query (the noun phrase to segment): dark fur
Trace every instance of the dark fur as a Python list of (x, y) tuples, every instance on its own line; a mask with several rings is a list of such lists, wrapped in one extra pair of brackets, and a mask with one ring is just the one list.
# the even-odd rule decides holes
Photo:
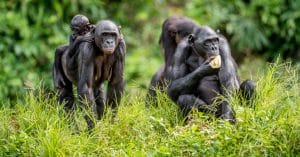
[[(191, 19), (175, 16), (167, 19), (164, 23), (160, 42), (164, 49), (165, 63), (154, 76), (151, 81), (149, 89), (149, 95), (155, 96), (155, 91), (151, 90), (154, 88), (163, 88), (160, 83), (165, 81), (170, 82), (168, 89), (168, 94), (172, 100), (178, 104), (181, 109), (186, 114), (190, 111), (192, 107), (196, 107), (200, 110), (204, 111), (208, 111), (209, 105), (213, 103), (214, 98), (219, 94), (227, 96), (240, 88), (240, 84), (237, 72), (237, 66), (231, 55), (229, 45), (225, 37), (212, 31), (209, 27), (197, 25)], [(214, 39), (218, 39), (219, 43), (217, 46), (218, 51), (205, 50), (195, 46), (188, 36), (191, 36), (195, 39), (207, 40), (212, 35)], [(220, 116), (225, 119), (234, 120), (234, 112), (226, 102), (222, 102), (219, 107), (216, 116)], [(210, 61), (208, 57), (212, 55), (220, 54), (222, 62), (220, 69), (212, 69), (209, 64)], [(245, 86), (253, 91), (255, 89), (254, 84), (245, 83)], [(169, 30), (174, 30), (175, 27), (175, 33)], [(216, 49), (214, 46), (212, 49)]]
[[(69, 37), (69, 45), (63, 45), (58, 47), (55, 51), (55, 58), (53, 66), (53, 70), (54, 84), (55, 88), (60, 88), (69, 83), (67, 82), (66, 81), (66, 76), (63, 71), (62, 63), (61, 62), (61, 58), (64, 53), (68, 53), (68, 57), (73, 59), (70, 60), (74, 61), (77, 56), (76, 49), (78, 49), (78, 45), (82, 42), (86, 41), (90, 42), (94, 39), (90, 36), (82, 36), (94, 29), (94, 25), (90, 25), (88, 18), (83, 15), (78, 14), (73, 17), (71, 21), (70, 26), (72, 30), (72, 34)], [(73, 102), (69, 101), (71, 103), (66, 105), (67, 106), (72, 106)], [(63, 98), (59, 98), (59, 102), (61, 102)], [(71, 63), (69, 64), (75, 65), (75, 63)], [(60, 95), (64, 95), (66, 94), (62, 94)]]
[[(98, 120), (103, 116), (105, 100), (103, 85), (104, 81), (108, 80), (107, 96), (106, 103), (115, 110), (120, 100), (124, 90), (125, 81), (124, 80), (124, 66), (126, 49), (126, 45), (123, 36), (120, 32), (118, 27), (113, 22), (106, 20), (104, 20), (97, 23), (95, 30), (86, 34), (84, 38), (91, 38), (91, 41), (79, 43), (78, 48), (73, 55), (69, 55), (69, 50), (60, 57), (56, 58), (57, 63), (60, 62), (61, 64), (53, 67), (55, 72), (63, 72), (59, 75), (65, 76), (63, 78), (66, 83), (62, 85), (58, 84), (56, 88), (58, 91), (58, 99), (66, 102), (67, 106), (72, 106), (73, 109), (74, 101), (74, 97), (72, 91), (72, 85), (76, 85), (80, 104), (84, 106), (89, 106), (97, 114)], [(105, 30), (106, 32), (113, 31), (115, 32), (109, 32), (116, 36), (116, 41), (112, 41), (100, 32)], [(116, 49), (110, 54), (104, 51), (101, 45), (105, 45), (104, 42)], [(94, 127), (94, 124), (88, 116), (86, 118), (90, 129)], [(54, 82), (58, 79), (58, 75), (54, 75)]]
[(148, 98), (156, 96), (156, 89), (161, 90), (161, 91), (165, 88), (168, 83), (170, 79), (170, 75), (173, 63), (173, 58), (178, 42), (188, 35), (192, 33), (194, 28), (198, 25), (193, 21), (185, 17), (181, 16), (172, 16), (170, 17), (164, 21), (162, 28), (162, 32), (160, 36), (159, 42), (160, 44), (163, 48), (164, 59), (164, 63), (160, 68), (154, 75), (151, 80), (147, 97), (147, 100)]

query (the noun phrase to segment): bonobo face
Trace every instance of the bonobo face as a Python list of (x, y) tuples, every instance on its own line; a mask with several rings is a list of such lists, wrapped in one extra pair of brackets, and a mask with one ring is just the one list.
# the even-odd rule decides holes
[(191, 45), (197, 53), (201, 56), (205, 58), (210, 58), (219, 55), (219, 39), (217, 35), (213, 30), (208, 27), (200, 27), (202, 28), (198, 28), (195, 32), (195, 36), (194, 34), (189, 35), (189, 41)]
[(71, 28), (74, 33), (74, 34), (79, 35), (83, 35), (89, 31), (89, 27), (90, 25), (89, 21), (87, 17), (83, 15), (75, 15), (72, 19), (70, 24)]
[(117, 26), (113, 23), (111, 21), (105, 20), (104, 21), (100, 21), (96, 26), (95, 31), (95, 42), (97, 46), (98, 47), (99, 47), (104, 54), (109, 54), (107, 55), (113, 54), (115, 50), (118, 45), (119, 39), (119, 30)]
[(101, 45), (102, 51), (106, 54), (112, 54), (115, 50), (117, 42), (117, 38), (118, 38), (116, 33), (108, 32), (103, 32), (100, 38), (101, 38)]

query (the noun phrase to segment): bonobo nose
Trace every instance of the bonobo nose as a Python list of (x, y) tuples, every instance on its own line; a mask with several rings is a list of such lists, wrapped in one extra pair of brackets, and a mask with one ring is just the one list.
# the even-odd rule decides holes
[(106, 44), (110, 45), (114, 43), (114, 40), (108, 39), (107, 41), (106, 39)]
[(216, 46), (212, 46), (211, 48), (214, 52), (215, 50), (216, 52), (217, 48)]

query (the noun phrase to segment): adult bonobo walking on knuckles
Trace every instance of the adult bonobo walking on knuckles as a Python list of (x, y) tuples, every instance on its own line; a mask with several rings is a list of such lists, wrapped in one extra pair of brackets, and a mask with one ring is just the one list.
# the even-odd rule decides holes
[[(67, 104), (74, 101), (72, 89), (73, 84), (77, 86), (79, 104), (86, 105), (87, 102), (88, 107), (92, 108), (95, 113), (97, 113), (97, 118), (99, 119), (103, 116), (105, 100), (103, 83), (106, 79), (108, 82), (106, 103), (115, 110), (121, 98), (124, 88), (125, 81), (124, 80), (124, 67), (126, 48), (125, 42), (118, 26), (111, 21), (107, 20), (102, 20), (97, 23), (94, 30), (84, 36), (87, 38), (91, 38), (93, 40), (79, 43), (78, 48), (73, 55), (69, 56), (68, 51), (60, 58), (64, 75), (67, 77), (64, 79), (65, 84), (57, 88), (58, 92), (58, 97), (63, 99)], [(86, 118), (89, 129), (94, 127), (93, 121), (87, 115)], [(54, 75), (54, 80), (58, 79)], [(60, 69), (56, 71), (62, 71)]]
[[(164, 74), (164, 78), (167, 78), (171, 82), (167, 88), (167, 92), (171, 99), (176, 102), (181, 110), (186, 115), (192, 108), (196, 108), (202, 111), (210, 112), (210, 106), (219, 93), (220, 94), (227, 96), (235, 91), (240, 89), (250, 97), (253, 93), (255, 87), (253, 81), (247, 80), (240, 86), (235, 63), (231, 55), (229, 45), (224, 37), (216, 33), (210, 28), (206, 26), (200, 26), (196, 24), (189, 19), (182, 17), (174, 16), (169, 18), (164, 22), (162, 34), (169, 34), (163, 31), (172, 31), (168, 37), (163, 36), (162, 44), (166, 43), (170, 45), (163, 45), (165, 49), (165, 56), (165, 60), (173, 60), (169, 65), (164, 65), (168, 68)], [(234, 121), (234, 112), (226, 101), (219, 103), (215, 116)], [(155, 80), (159, 73), (157, 73), (151, 83), (159, 81), (161, 80)], [(169, 47), (176, 47), (175, 51), (170, 51)], [(161, 84), (157, 83), (158, 84), (150, 84), (153, 86), (158, 86)], [(185, 25), (190, 25), (191, 29), (190, 29)], [(166, 23), (170, 23), (166, 27)]]

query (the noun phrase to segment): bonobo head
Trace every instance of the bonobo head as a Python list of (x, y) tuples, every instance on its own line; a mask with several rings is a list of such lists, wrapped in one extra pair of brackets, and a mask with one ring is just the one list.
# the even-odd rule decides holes
[(103, 20), (103, 21), (98, 22), (95, 29), (95, 42), (98, 48), (100, 48), (104, 54), (113, 54), (113, 53), (118, 45), (119, 41), (120, 35), (119, 27), (116, 25), (111, 21), (107, 20)]
[(71, 23), (70, 25), (73, 32), (78, 35), (82, 35), (86, 33), (90, 30), (90, 24), (89, 20), (86, 16), (78, 14), (79, 15), (76, 15), (72, 18)]
[(194, 33), (189, 35), (188, 38), (188, 40), (191, 45), (196, 52), (197, 53), (201, 56), (207, 59), (208, 58), (210, 58), (219, 55), (219, 40), (218, 36), (215, 31), (213, 31), (210, 27), (204, 26), (198, 27), (200, 28), (195, 29)]

